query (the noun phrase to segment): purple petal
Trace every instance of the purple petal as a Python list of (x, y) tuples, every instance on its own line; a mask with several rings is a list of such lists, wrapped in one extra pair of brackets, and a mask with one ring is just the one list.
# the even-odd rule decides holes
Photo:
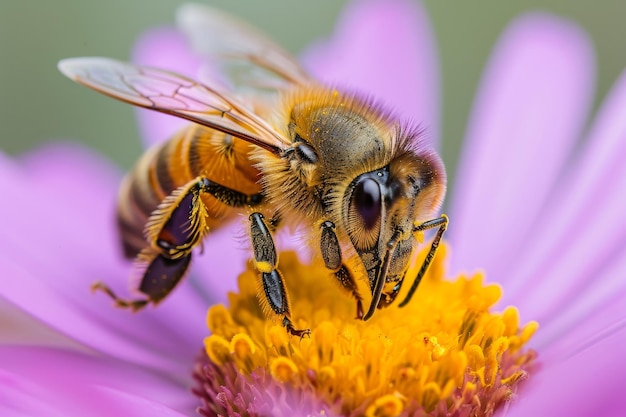
[[(137, 41), (132, 53), (132, 61), (141, 65), (169, 70), (189, 77), (193, 79), (198, 79), (201, 66), (201, 59), (192, 53), (183, 35), (172, 27), (162, 27), (145, 32)], [(190, 122), (182, 119), (145, 109), (137, 109), (138, 123), (143, 142), (146, 147), (167, 139)]]
[(130, 264), (121, 259), (114, 223), (114, 203), (118, 179), (113, 169), (100, 159), (77, 146), (52, 145), (26, 157), (20, 165), (0, 157), (0, 188), (7, 197), (0, 223), (3, 232), (0, 238), (3, 260), (0, 264), (0, 276), (11, 277), (0, 288), (1, 296), (41, 321), (87, 346), (105, 353), (186, 377), (206, 330), (204, 320), (207, 304), (189, 285), (181, 285), (156, 311), (149, 310), (136, 314), (113, 308), (111, 300), (102, 294), (90, 294), (89, 287), (94, 280), (103, 279), (121, 294), (127, 294), (127, 279), (131, 270)]
[(626, 165), (623, 160), (626, 153), (626, 73), (624, 73), (601, 109), (591, 130), (588, 141), (566, 174), (546, 207), (544, 215), (533, 230), (547, 230), (546, 236), (536, 241), (522, 258), (521, 266), (511, 274), (512, 283), (523, 283), (514, 286), (516, 305), (531, 312), (538, 320), (567, 315), (569, 311), (578, 311), (580, 303), (571, 303), (572, 298), (584, 294), (584, 305), (590, 302), (600, 306), (605, 298), (624, 290), (626, 283), (625, 268), (620, 269), (615, 267), (624, 257), (623, 249), (626, 245), (626, 223), (623, 218), (626, 211)]
[(66, 347), (72, 347), (78, 349), (83, 347), (75, 341), (68, 338), (51, 328), (37, 320), (13, 304), (9, 303), (0, 293), (0, 344), (12, 345), (13, 344), (27, 344)]
[(540, 372), (532, 376), (527, 384), (522, 389), (517, 398), (506, 415), (510, 417), (523, 416), (622, 416), (626, 407), (626, 398), (623, 391), (626, 380), (626, 363), (623, 359), (623, 350), (626, 345), (626, 325), (613, 331), (600, 341), (559, 362), (544, 364)]
[[(221, 228), (212, 231), (203, 243), (202, 255), (195, 258), (194, 271), (201, 279), (194, 280), (195, 288), (210, 301), (225, 303), (229, 292), (238, 292), (237, 278), (246, 268), (246, 262), (252, 258), (252, 250), (250, 244), (250, 238), (247, 233), (249, 222), (246, 217), (242, 216)], [(276, 246), (278, 251), (297, 251), (303, 263), (310, 262), (311, 256), (310, 244), (302, 230), (292, 230), (285, 228), (278, 231), (274, 237)]]
[(237, 277), (246, 269), (246, 260), (250, 258), (249, 239), (245, 233), (248, 224), (247, 219), (235, 219), (235, 220), (221, 228), (212, 230), (203, 243), (202, 253), (195, 256), (192, 274), (198, 278), (194, 282), (194, 288), (207, 299), (215, 303), (227, 303), (227, 293), (237, 291)]
[(516, 20), (504, 34), (496, 49), (483, 79), (469, 127), (455, 186), (455, 193), (451, 208), (450, 240), (453, 248), (453, 271), (483, 268), (490, 279), (508, 284), (510, 272), (520, 254), (551, 230), (530, 228), (537, 216), (542, 216), (546, 199), (558, 184), (558, 175), (580, 133), (590, 104), (593, 68), (591, 50), (587, 37), (573, 24), (544, 14), (531, 14)]
[(303, 54), (303, 61), (312, 74), (323, 81), (364, 92), (382, 100), (386, 104), (398, 110), (401, 116), (410, 118), (427, 129), (429, 138), (436, 142), (439, 136), (439, 96), (438, 59), (429, 20), (420, 3), (399, 0), (387, 1), (370, 0), (366, 1), (354, 1), (344, 10), (332, 39), (315, 45)]
[[(624, 309), (626, 305), (626, 291), (623, 287), (622, 290), (605, 297), (601, 305), (596, 305), (590, 308), (586, 299), (580, 300), (583, 305), (576, 310), (585, 314), (566, 314), (562, 320), (561, 315), (540, 328), (537, 341), (532, 341), (533, 346), (537, 346), (541, 353), (541, 361), (547, 363), (558, 361), (576, 354), (594, 344), (599, 343), (616, 331), (626, 327), (626, 317)], [(616, 267), (621, 267), (623, 272), (626, 265), (626, 260), (622, 260), (618, 266), (617, 264), (614, 272), (618, 272)]]
[(77, 352), (38, 347), (19, 346), (14, 347), (1, 346), (0, 353), (0, 407), (3, 416), (14, 415), (87, 415), (92, 416), (133, 415), (182, 416), (173, 409), (191, 414), (197, 401), (185, 386), (164, 377), (131, 364)]

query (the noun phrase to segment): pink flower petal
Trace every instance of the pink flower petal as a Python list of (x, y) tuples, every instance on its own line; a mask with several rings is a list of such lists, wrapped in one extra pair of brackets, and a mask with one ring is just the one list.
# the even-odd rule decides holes
[(431, 28), (427, 15), (420, 3), (397, 0), (389, 1), (369, 0), (365, 1), (354, 1), (344, 10), (332, 39), (315, 45), (303, 54), (303, 61), (312, 74), (321, 80), (340, 86), (354, 89), (381, 99), (383, 103), (398, 110), (400, 115), (409, 118), (427, 129), (428, 137), (435, 143), (439, 137), (439, 97), (438, 60)]
[(206, 333), (204, 319), (208, 303), (197, 295), (191, 286), (183, 285), (155, 311), (151, 309), (135, 314), (114, 308), (111, 301), (103, 294), (90, 294), (89, 287), (94, 280), (104, 280), (122, 294), (126, 294), (131, 266), (120, 257), (114, 222), (115, 183), (112, 169), (100, 159), (80, 148), (67, 145), (54, 145), (27, 156), (21, 165), (0, 158), (0, 188), (7, 197), (0, 222), (0, 245), (3, 249), (3, 262), (0, 266), (0, 276), (12, 277), (0, 287), (0, 295), (43, 322), (78, 341), (97, 350), (141, 364), (188, 376), (190, 361), (200, 348), (202, 337)]
[[(145, 32), (136, 43), (132, 53), (132, 61), (138, 64), (151, 67), (165, 69), (187, 76), (193, 79), (198, 79), (201, 66), (201, 59), (192, 53), (183, 35), (172, 27), (162, 27)], [(137, 109), (138, 122), (141, 136), (146, 147), (169, 138), (189, 122), (179, 118), (144, 109)]]
[(452, 270), (484, 268), (489, 279), (508, 284), (511, 268), (516, 259), (543, 235), (551, 231), (530, 228), (537, 216), (542, 216), (546, 199), (558, 185), (558, 176), (580, 132), (589, 108), (593, 69), (590, 45), (584, 34), (572, 24), (547, 15), (531, 14), (515, 21), (506, 32), (497, 47), (484, 77), (469, 127), (462, 159), (454, 186), (455, 192), (451, 207), (450, 239), (454, 248)]
[(0, 410), (3, 416), (26, 415), (67, 416), (101, 416), (126, 415), (182, 416), (181, 412), (191, 415), (193, 411), (195, 400), (186, 387), (165, 377), (130, 364), (76, 352), (40, 347), (10, 346), (0, 346)]
[(247, 260), (251, 258), (249, 238), (246, 234), (248, 223), (247, 219), (243, 218), (234, 220), (230, 223), (216, 230), (212, 230), (203, 243), (202, 253), (197, 253), (195, 257), (192, 272), (197, 278), (194, 282), (197, 291), (216, 303), (227, 303), (227, 293), (237, 291), (237, 278), (245, 269)]
[(21, 417), (38, 415), (52, 417), (64, 417), (68, 410), (63, 410), (51, 401), (46, 401), (45, 394), (46, 388), (30, 381), (20, 375), (0, 369), (0, 415), (7, 417)]
[[(541, 351), (541, 362), (546, 363), (556, 362), (575, 354), (597, 343), (601, 343), (606, 338), (616, 331), (626, 326), (626, 317), (623, 312), (626, 304), (626, 289), (622, 284), (622, 290), (610, 295), (605, 296), (601, 305), (593, 305), (595, 300), (587, 302), (585, 297), (579, 302), (583, 305), (576, 308), (576, 312), (569, 312), (565, 315), (556, 317), (541, 327), (537, 335), (539, 340), (531, 342)], [(615, 279), (624, 279), (617, 269), (621, 267), (623, 272), (626, 265), (626, 260), (622, 260), (615, 268)]]
[(626, 326), (622, 326), (600, 341), (557, 363), (545, 364), (541, 371), (532, 376), (527, 384), (523, 386), (518, 399), (514, 401), (506, 414), (508, 417), (523, 416), (594, 416), (613, 417), (622, 416), (626, 407), (626, 398), (622, 389), (626, 383), (626, 361), (622, 360), (623, 348), (626, 344)]
[[(623, 218), (626, 211), (626, 165), (623, 160), (626, 153), (626, 73), (624, 73), (601, 109), (590, 132), (589, 139), (546, 207), (544, 215), (533, 229), (538, 231), (545, 230), (546, 237), (537, 241), (521, 257), (521, 267), (513, 271), (511, 286), (516, 302), (520, 308), (533, 309), (537, 320), (547, 320), (557, 315), (567, 315), (569, 310), (577, 311), (579, 303), (571, 303), (571, 298), (584, 293), (584, 303), (592, 301), (597, 305), (601, 305), (604, 298), (624, 289), (626, 282), (624, 270), (615, 269), (614, 265), (624, 258), (623, 249), (626, 244), (626, 223)], [(615, 272), (612, 280), (602, 279), (612, 267)], [(598, 295), (590, 298), (591, 293)]]
[[(178, 381), (167, 378), (155, 372), (144, 369), (133, 364), (90, 355), (85, 353), (42, 347), (12, 346), (0, 346), (0, 368), (4, 374), (0, 376), (0, 406), (12, 405), (26, 407), (30, 404), (18, 401), (12, 396), (6, 396), (7, 389), (23, 396), (31, 396), (36, 399), (36, 408), (49, 407), (41, 416), (60, 409), (66, 412), (82, 410), (83, 413), (71, 413), (65, 415), (91, 415), (97, 411), (99, 415), (130, 415), (127, 402), (131, 398), (130, 405), (136, 402), (148, 408), (143, 412), (152, 415), (179, 415), (169, 407), (192, 414), (196, 400), (188, 391), (188, 387)], [(147, 410), (160, 412), (156, 414), (148, 413)]]

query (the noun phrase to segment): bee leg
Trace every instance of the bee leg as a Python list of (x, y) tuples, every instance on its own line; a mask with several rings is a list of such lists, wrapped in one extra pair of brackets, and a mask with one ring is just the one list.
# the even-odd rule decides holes
[(336, 278), (343, 288), (351, 292), (357, 303), (356, 319), (363, 319), (364, 313), (362, 303), (362, 298), (358, 291), (356, 283), (352, 275), (342, 262), (341, 248), (335, 232), (335, 226), (331, 221), (326, 221), (321, 224), (321, 232), (320, 245), (322, 255), (326, 268), (334, 272)]
[(399, 307), (403, 307), (410, 301), (420, 282), (426, 273), (435, 255), (441, 240), (447, 228), (449, 220), (447, 216), (444, 214), (435, 219), (429, 220), (420, 224), (415, 225), (413, 229), (413, 233), (420, 233), (428, 229), (438, 228), (429, 250), (411, 287), (404, 300), (399, 305)]
[(208, 231), (206, 224), (207, 210), (200, 196), (213, 184), (202, 177), (198, 177), (173, 192), (167, 197), (163, 201), (152, 214), (146, 223), (145, 232), (151, 246), (143, 250), (136, 256), (135, 262), (143, 271), (136, 289), (147, 297), (145, 299), (131, 300), (120, 299), (108, 286), (98, 281), (92, 285), (92, 290), (99, 290), (104, 292), (115, 301), (116, 305), (123, 308), (129, 308), (136, 312), (150, 303), (156, 304), (165, 298), (184, 277), (191, 261), (191, 251), (198, 244)]
[(250, 232), (255, 261), (255, 265), (261, 276), (263, 288), (267, 302), (274, 313), (283, 316), (282, 324), (290, 334), (301, 337), (310, 334), (310, 329), (296, 329), (293, 324), (290, 318), (290, 309), (283, 277), (277, 268), (278, 258), (273, 239), (263, 216), (261, 213), (255, 212), (250, 215)]
[(187, 254), (176, 259), (172, 259), (161, 254), (152, 254), (149, 250), (145, 250), (137, 257), (137, 262), (145, 266), (138, 289), (141, 293), (146, 295), (149, 302), (156, 304), (163, 300), (185, 276), (188, 270), (192, 256), (192, 252), (187, 252)]
[(218, 184), (205, 177), (198, 177), (172, 192), (159, 206), (153, 213), (146, 223), (146, 236), (152, 247), (156, 247), (162, 252), (164, 256), (173, 259), (184, 256), (194, 248), (205, 237), (209, 230), (206, 221), (208, 215), (208, 210), (201, 198), (202, 194), (208, 194), (228, 206), (235, 207), (253, 206), (260, 203), (263, 197), (261, 194), (248, 195)]
[(362, 320), (364, 316), (363, 304), (362, 303), (362, 298), (358, 292), (356, 283), (352, 275), (348, 270), (345, 265), (342, 265), (340, 269), (335, 272), (335, 276), (338, 281), (342, 286), (344, 288), (352, 294), (356, 301), (356, 319)]
[(105, 284), (101, 282), (96, 282), (91, 286), (92, 291), (102, 291), (115, 301), (116, 306), (123, 308), (129, 308), (134, 311), (140, 310), (150, 303), (156, 304), (165, 298), (185, 275), (191, 260), (191, 251), (188, 255), (175, 259), (171, 259), (159, 254), (153, 254), (148, 250), (144, 250), (137, 258), (136, 262), (144, 267), (143, 274), (140, 280), (138, 290), (147, 297), (146, 299), (127, 300), (120, 298)]
[[(151, 215), (146, 224), (145, 231), (146, 237), (153, 251), (157, 251), (167, 258), (174, 259), (191, 251), (209, 230), (205, 220), (208, 215), (206, 207), (202, 201), (201, 196), (206, 190), (209, 180), (199, 177), (178, 188), (165, 198), (155, 211)], [(153, 259), (149, 259), (150, 264)]]
[(133, 311), (138, 311), (145, 307), (150, 301), (146, 299), (128, 300), (119, 298), (107, 285), (100, 281), (92, 283), (91, 290), (94, 291), (101, 291), (105, 293), (114, 300), (117, 307), (125, 308), (129, 308)]
[(148, 298), (140, 300), (126, 300), (118, 298), (110, 288), (100, 282), (93, 284), (92, 289), (103, 291), (116, 301), (116, 305), (137, 311), (149, 303), (156, 304), (165, 298), (185, 276), (190, 263), (192, 250), (199, 244), (209, 231), (206, 221), (208, 211), (201, 198), (201, 194), (210, 194), (227, 205), (235, 207), (259, 204), (263, 196), (259, 194), (247, 195), (220, 185), (204, 177), (198, 177), (175, 190), (163, 200), (147, 221), (145, 231), (150, 247), (143, 250), (136, 258), (136, 263), (144, 269), (137, 289)]

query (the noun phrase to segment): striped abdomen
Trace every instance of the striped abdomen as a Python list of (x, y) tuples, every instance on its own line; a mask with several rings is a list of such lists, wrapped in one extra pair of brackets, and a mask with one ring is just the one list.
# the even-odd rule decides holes
[[(225, 187), (247, 194), (259, 194), (262, 187), (258, 184), (259, 172), (252, 164), (248, 156), (253, 146), (229, 135), (196, 125), (190, 125), (171, 139), (148, 150), (139, 160), (123, 181), (118, 196), (118, 223), (125, 256), (132, 258), (149, 245), (144, 234), (144, 228), (150, 216), (163, 200), (176, 189), (199, 177), (204, 177)], [(201, 198), (207, 208), (208, 216), (207, 223), (210, 228), (218, 226), (228, 217), (237, 211), (209, 195), (203, 194)]]

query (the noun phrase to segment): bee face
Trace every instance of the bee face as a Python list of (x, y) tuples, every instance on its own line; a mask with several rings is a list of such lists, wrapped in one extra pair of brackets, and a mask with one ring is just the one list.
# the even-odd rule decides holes
[[(184, 118), (194, 123), (171, 139), (146, 153), (123, 182), (118, 205), (118, 219), (123, 245), (128, 256), (135, 256), (143, 271), (136, 287), (143, 298), (129, 301), (117, 297), (107, 286), (99, 282), (94, 287), (105, 291), (119, 306), (137, 309), (163, 300), (186, 274), (195, 249), (211, 231), (239, 212), (249, 215), (248, 231), (266, 309), (282, 317), (283, 326), (294, 335), (307, 334), (307, 330), (295, 329), (291, 321), (289, 303), (272, 234), (275, 228), (287, 223), (303, 225), (328, 271), (356, 301), (358, 318), (369, 319), (377, 308), (389, 306), (399, 294), (411, 257), (424, 230), (438, 229), (421, 269), (400, 306), (408, 302), (427, 269), (447, 225), (447, 216), (434, 217), (445, 195), (445, 173), (440, 158), (423, 144), (419, 129), (410, 128), (372, 101), (359, 96), (323, 86), (308, 76), (291, 56), (257, 30), (222, 12), (204, 6), (186, 4), (178, 16), (193, 42), (205, 55), (222, 57), (223, 63), (236, 62), (237, 78), (248, 78), (244, 85), (260, 92), (243, 102), (219, 88), (162, 70), (141, 67), (103, 58), (78, 58), (62, 61), (58, 66), (69, 78), (103, 93), (129, 103)], [(371, 297), (367, 311), (358, 284), (366, 281)], [(275, 92), (268, 99), (267, 90)]]

